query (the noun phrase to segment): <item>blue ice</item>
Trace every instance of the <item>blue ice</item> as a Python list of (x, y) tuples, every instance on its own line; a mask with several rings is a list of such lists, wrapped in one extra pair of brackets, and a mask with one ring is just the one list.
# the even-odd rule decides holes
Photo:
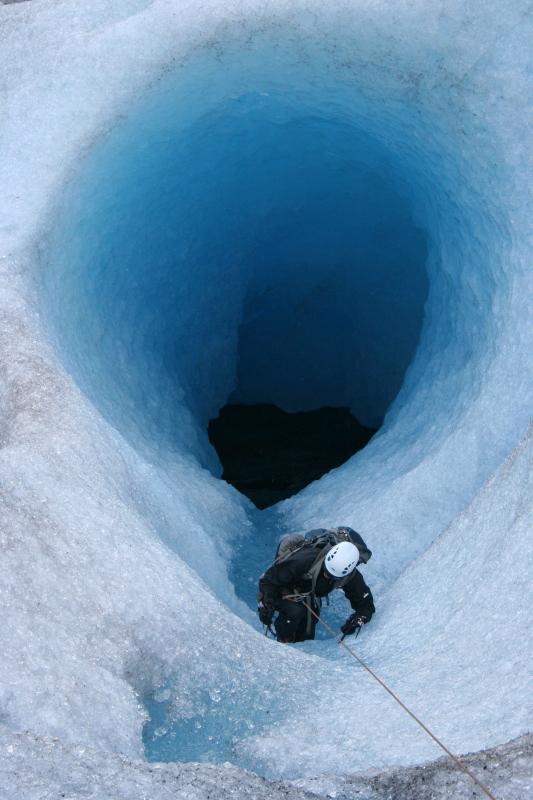
[[(379, 612), (357, 643), (362, 655), (458, 752), (496, 744), (529, 729), (530, 592), (531, 450), (530, 210), (523, 93), (530, 55), (523, 4), (477, 11), (455, 4), (438, 18), (429, 3), (382, 13), (376, 7), (282, 10), (259, 23), (252, 1), (230, 22), (225, 3), (192, 4), (179, 21), (168, 3), (117, 2), (107, 22), (95, 4), (70, 14), (68, 0), (57, 3), (19, 4), (10, 12), (5, 64), (6, 108), (1, 130), (8, 159), (0, 159), (6, 207), (0, 232), (2, 327), (5, 343), (1, 469), (6, 542), (2, 589), (6, 601), (0, 712), (8, 728), (56, 737), (67, 745), (164, 760), (232, 761), (267, 775), (290, 778), (428, 760), (436, 751), (326, 637), (290, 649), (264, 638), (253, 613), (256, 582), (282, 532), (343, 523), (360, 530), (375, 554), (364, 575), (375, 592)], [(347, 405), (362, 423), (382, 426), (366, 450), (281, 505), (262, 513), (217, 478), (222, 470), (206, 436), (207, 421), (228, 401), (275, 403), (288, 410)], [(324, 613), (337, 626), (348, 610), (341, 596)], [(35, 64), (17, 59), (19, 45), (34, 53)]]

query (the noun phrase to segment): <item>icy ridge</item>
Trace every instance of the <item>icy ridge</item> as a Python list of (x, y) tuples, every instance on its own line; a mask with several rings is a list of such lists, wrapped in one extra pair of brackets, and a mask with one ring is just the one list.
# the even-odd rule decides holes
[[(459, 800), (482, 795), (481, 791), (469, 777), (446, 757), (423, 766), (389, 770), (346, 777), (324, 776), (320, 778), (299, 781), (295, 783), (316, 793), (318, 797), (330, 797), (336, 800), (385, 800), (392, 797), (404, 800), (434, 800), (438, 798)], [(533, 737), (528, 735), (492, 749), (462, 756), (460, 761), (500, 800), (520, 800), (530, 795), (533, 787)]]
[[(14, 735), (1, 730), (0, 735), (0, 771), (6, 796), (26, 800), (43, 800), (52, 796), (67, 796), (72, 800), (80, 800), (89, 794), (95, 800), (137, 800), (142, 795), (155, 800), (209, 800), (213, 798), (252, 798), (256, 800), (312, 800), (318, 798), (342, 800), (388, 800), (392, 797), (400, 797), (404, 800), (465, 800), (478, 791), (472, 782), (446, 758), (418, 767), (370, 772), (342, 777), (330, 776), (299, 781), (295, 784), (267, 780), (229, 764), (149, 764), (87, 748), (67, 746), (59, 740), (48, 737), (40, 738), (28, 733)], [(522, 800), (531, 793), (533, 777), (533, 737), (527, 736), (490, 750), (463, 756), (464, 763), (502, 800)]]

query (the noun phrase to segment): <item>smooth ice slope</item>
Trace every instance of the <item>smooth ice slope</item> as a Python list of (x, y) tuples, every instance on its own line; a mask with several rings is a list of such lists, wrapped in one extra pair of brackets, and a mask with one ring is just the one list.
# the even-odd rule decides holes
[[(0, 123), (2, 204), (0, 235), (2, 568), (1, 718), (8, 730), (58, 736), (64, 742), (141, 756), (145, 696), (161, 700), (175, 722), (174, 756), (228, 757), (268, 773), (293, 777), (429, 759), (434, 747), (329, 643), (285, 649), (262, 637), (246, 604), (237, 598), (228, 574), (254, 581), (282, 530), (342, 522), (361, 529), (376, 554), (366, 574), (378, 597), (379, 615), (359, 641), (362, 653), (452, 746), (461, 751), (503, 741), (532, 727), (526, 669), (531, 651), (530, 609), (531, 443), (527, 430), (531, 389), (530, 172), (526, 116), (531, 24), (528, 3), (358, 3), (259, 3), (92, 2), (36, 0), (1, 8), (2, 117)], [(351, 364), (388, 412), (381, 433), (364, 452), (273, 512), (260, 515), (204, 467), (217, 468), (200, 425), (230, 391), (247, 400), (284, 386), (278, 402), (300, 406), (331, 390), (345, 402), (356, 402)], [(301, 364), (302, 335), (323, 305), (313, 299), (318, 285), (330, 299), (314, 334), (312, 367), (323, 365), (329, 380), (315, 382), (307, 398), (285, 377)], [(372, 288), (370, 261), (379, 265), (377, 313), (393, 346), (377, 341), (374, 319), (355, 332), (345, 294)], [(287, 346), (282, 372), (253, 376), (249, 366), (270, 320)], [(383, 241), (397, 240), (411, 293), (379, 239), (363, 239), (381, 203), (394, 219)], [(350, 224), (350, 203), (369, 216), (353, 215), (358, 238), (336, 252), (336, 285), (325, 253)], [(281, 301), (302, 288), (304, 301), (295, 331)], [(384, 382), (378, 356), (394, 354), (394, 383)], [(279, 155), (276, 187), (262, 161), (265, 150)], [(398, 326), (387, 313), (387, 287), (401, 300)], [(336, 211), (320, 226), (321, 191), (326, 189)], [(330, 363), (345, 338), (351, 342), (340, 370)], [(304, 175), (291, 173), (296, 145), (303, 151)], [(340, 317), (342, 337), (331, 342), (324, 333)], [(218, 717), (210, 744), (199, 726)], [(337, 699), (323, 707), (325, 675)], [(408, 338), (399, 337), (405, 318), (415, 320)], [(343, 603), (336, 603), (330, 617), (343, 618)]]

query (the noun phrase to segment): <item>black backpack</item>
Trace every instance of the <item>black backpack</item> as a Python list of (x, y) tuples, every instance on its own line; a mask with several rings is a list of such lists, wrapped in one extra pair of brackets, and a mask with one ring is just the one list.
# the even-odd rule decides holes
[(372, 554), (360, 534), (348, 526), (342, 526), (337, 528), (325, 529), (314, 529), (304, 534), (285, 534), (280, 540), (276, 551), (274, 563), (279, 564), (287, 560), (292, 554), (305, 548), (314, 549), (318, 556), (326, 546), (329, 549), (343, 541), (347, 541), (357, 546), (360, 555), (358, 565), (367, 563)]

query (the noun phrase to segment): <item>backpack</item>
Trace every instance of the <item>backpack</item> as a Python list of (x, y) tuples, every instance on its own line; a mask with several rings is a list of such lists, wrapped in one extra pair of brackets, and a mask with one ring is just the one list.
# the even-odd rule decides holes
[(360, 555), (358, 564), (367, 564), (372, 554), (360, 534), (346, 526), (336, 528), (326, 529), (313, 529), (304, 535), (299, 533), (286, 534), (280, 538), (276, 551), (274, 564), (284, 563), (292, 554), (306, 547), (313, 548), (318, 556), (326, 546), (330, 548), (343, 541), (348, 541), (357, 546)]

